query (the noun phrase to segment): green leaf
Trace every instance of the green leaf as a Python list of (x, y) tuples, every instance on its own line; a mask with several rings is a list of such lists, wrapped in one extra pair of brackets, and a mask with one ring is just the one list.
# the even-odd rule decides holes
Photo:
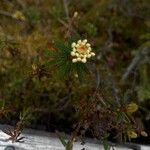
[(68, 146), (67, 145), (67, 143), (64, 138), (65, 137), (63, 137), (59, 134), (57, 133), (60, 140), (64, 147)]
[(110, 150), (111, 147), (105, 139), (103, 142), (103, 144), (104, 150)]
[(81, 38), (78, 36), (76, 37), (72, 37), (69, 39), (68, 40), (67, 46), (70, 47), (71, 47), (72, 43), (77, 41), (77, 40)]
[(59, 71), (60, 77), (63, 77), (64, 78), (69, 76), (71, 72), (72, 68), (72, 62), (68, 62), (70, 61), (66, 62), (63, 62), (65, 63), (61, 65), (64, 65), (59, 67)]
[(44, 54), (46, 57), (50, 57), (55, 58), (57, 56), (57, 52), (53, 50), (46, 50), (45, 49)]
[(72, 141), (68, 141), (66, 148), (66, 150), (72, 150), (73, 148), (73, 142)]
[(78, 75), (79, 80), (82, 82), (86, 73), (90, 73), (89, 72), (87, 68), (86, 65), (80, 62), (79, 62), (75, 64), (74, 65), (74, 69), (75, 71)]
[(71, 45), (66, 46), (68, 44), (61, 41), (58, 42), (57, 41), (54, 45), (56, 49), (56, 51), (48, 52), (46, 50), (45, 54), (50, 57), (50, 61), (49, 61), (44, 65), (49, 66), (47, 65), (52, 66), (58, 67), (57, 68), (57, 72), (59, 77), (63, 79), (67, 78), (72, 73), (78, 74), (78, 77), (81, 82), (83, 80), (86, 73), (89, 73), (88, 68), (87, 70), (86, 64), (85, 64), (81, 62), (73, 63), (71, 59), (70, 52), (72, 50)]
[(54, 47), (60, 52), (63, 53), (61, 52), (68, 54), (69, 53), (70, 54), (71, 49), (72, 51), (71, 47), (67, 47), (64, 42), (60, 41), (58, 41), (54, 43)]

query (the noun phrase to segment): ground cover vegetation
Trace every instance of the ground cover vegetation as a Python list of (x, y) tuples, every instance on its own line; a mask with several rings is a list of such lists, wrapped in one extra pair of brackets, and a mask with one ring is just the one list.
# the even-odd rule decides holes
[[(16, 142), (21, 142), (25, 138), (19, 136), (25, 127), (28, 127), (56, 132), (62, 143), (67, 150), (71, 150), (77, 138), (84, 142), (84, 136), (95, 137), (104, 144), (105, 149), (109, 149), (109, 141), (120, 143), (127, 141), (145, 143), (149, 143), (149, 132), (150, 114), (149, 110), (150, 106), (150, 65), (150, 23), (149, 16), (150, 12), (148, 0), (82, 0), (84, 1), (74, 0), (1, 0), (0, 3), (0, 122), (13, 125), (15, 129), (4, 129), (4, 132), (10, 136), (9, 140)], [(70, 141), (66, 142), (60, 132), (64, 132), (71, 135)]]

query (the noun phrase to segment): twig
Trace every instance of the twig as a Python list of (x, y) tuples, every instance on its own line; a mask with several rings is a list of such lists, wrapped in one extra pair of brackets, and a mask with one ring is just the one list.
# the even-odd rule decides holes
[[(120, 98), (118, 94), (118, 88), (116, 86), (114, 79), (108, 66), (108, 65), (107, 61), (104, 61), (104, 63), (106, 67), (108, 74), (108, 81), (110, 81), (111, 87), (112, 92), (114, 97), (115, 98), (118, 105), (120, 105)], [(112, 50), (113, 44), (113, 37), (111, 24), (107, 31), (108, 37), (107, 41), (106, 41), (104, 46), (101, 50), (103, 54), (103, 56), (106, 60), (107, 55), (106, 53)]]
[[(108, 66), (108, 65), (107, 61), (104, 61), (104, 63), (108, 73), (108, 76), (107, 77), (109, 82), (111, 83), (108, 83), (112, 85), (111, 86), (112, 93), (118, 105), (120, 105), (120, 96), (118, 94), (118, 89), (115, 83), (114, 79)], [(104, 45), (104, 47), (100, 49), (100, 51), (104, 58), (106, 59), (107, 55), (106, 53), (112, 50), (113, 44), (113, 40), (112, 27), (110, 26), (107, 31), (108, 35), (108, 38)], [(100, 83), (99, 79), (100, 81), (100, 76), (97, 76), (97, 80), (99, 83), (98, 82), (97, 87), (98, 87)], [(97, 54), (100, 55), (100, 54), (101, 53)]]
[(98, 89), (100, 84), (100, 76), (99, 69), (96, 68), (95, 72), (96, 70), (96, 89)]
[(137, 54), (133, 59), (129, 66), (127, 68), (124, 74), (123, 75), (121, 80), (124, 81), (128, 78), (129, 74), (138, 66), (145, 57), (146, 56), (150, 53), (150, 49), (146, 47), (147, 48), (144, 48), (142, 52)]
[(100, 83), (100, 75), (99, 68), (97, 68), (95, 63), (90, 66), (89, 67), (91, 75), (94, 74), (95, 82), (95, 91), (97, 91), (99, 87)]
[(124, 95), (124, 102), (126, 102), (130, 100), (131, 100), (131, 95), (132, 97), (135, 89), (137, 76), (137, 72), (135, 71), (134, 70), (133, 78), (132, 82), (131, 87), (130, 89), (127, 89)]
[(0, 11), (0, 15), (5, 15), (3, 16), (11, 17), (12, 19), (12, 15), (8, 12), (1, 10)]
[(14, 5), (12, 1), (8, 0), (4, 0), (6, 4), (7, 3), (9, 6), (13, 7)]
[(69, 25), (64, 21), (62, 19), (58, 18), (57, 17), (57, 21), (63, 25), (64, 25), (67, 29)]
[(68, 4), (67, 0), (63, 0), (63, 3), (66, 16), (69, 22), (69, 15)]
[(25, 9), (25, 7), (26, 7), (24, 2), (22, 1), (24, 0), (16, 0), (16, 2), (23, 8), (21, 9)]
[(24, 20), (20, 20), (14, 17), (13, 16), (12, 14), (6, 11), (0, 10), (0, 15), (7, 16), (5, 17), (10, 17), (10, 18), (15, 20), (17, 21), (26, 22)]
[(66, 28), (70, 27), (69, 26), (68, 23), (67, 23), (63, 20), (57, 17), (51, 13), (49, 14), (55, 19)]
[(108, 70), (108, 81), (110, 81), (112, 92), (113, 96), (114, 96), (118, 105), (120, 105), (120, 98), (118, 94), (118, 88), (117, 88), (112, 75), (108, 67), (107, 66)]

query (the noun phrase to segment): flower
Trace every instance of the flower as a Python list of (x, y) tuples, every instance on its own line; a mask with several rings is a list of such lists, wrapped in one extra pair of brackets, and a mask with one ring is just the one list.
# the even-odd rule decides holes
[(96, 55), (95, 54), (93, 51), (92, 53), (91, 44), (87, 42), (87, 39), (83, 39), (85, 40), (78, 40), (77, 43), (73, 42), (72, 45), (72, 52), (71, 50), (72, 61), (73, 63), (80, 62), (85, 63), (87, 62), (87, 58), (90, 58)]

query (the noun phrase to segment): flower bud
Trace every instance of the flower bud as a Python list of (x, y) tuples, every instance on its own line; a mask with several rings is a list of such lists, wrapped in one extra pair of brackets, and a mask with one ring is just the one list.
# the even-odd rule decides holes
[(75, 74), (75, 77), (78, 78), (78, 74)]
[(88, 50), (91, 51), (92, 50), (91, 47), (88, 47)]
[(71, 54), (71, 56), (75, 56), (76, 55), (74, 51), (72, 51)]
[(84, 63), (88, 62), (87, 61), (84, 57), (81, 61)]
[(78, 57), (79, 57), (79, 54), (77, 53), (74, 54)]
[(88, 47), (92, 46), (88, 43), (85, 45)]
[(77, 61), (81, 61), (81, 58), (77, 58)]
[(88, 54), (87, 57), (90, 58), (91, 56), (91, 54)]
[(84, 42), (82, 43), (87, 43), (87, 39), (86, 39), (82, 41)]
[(79, 47), (81, 45), (77, 44), (76, 43), (76, 47)]
[(75, 63), (77, 62), (77, 59), (72, 59), (72, 62)]
[(141, 131), (141, 135), (145, 137), (149, 136), (148, 135), (145, 131)]
[(75, 41), (73, 44), (72, 42), (72, 47), (73, 49), (76, 45)]
[(78, 44), (81, 44), (83, 42), (80, 40), (78, 40)]
[(91, 56), (95, 56), (95, 53), (93, 52), (92, 51)]
[(85, 58), (88, 56), (86, 54), (82, 56)]
[(75, 19), (78, 15), (78, 12), (77, 11), (73, 13), (75, 14), (73, 16)]

